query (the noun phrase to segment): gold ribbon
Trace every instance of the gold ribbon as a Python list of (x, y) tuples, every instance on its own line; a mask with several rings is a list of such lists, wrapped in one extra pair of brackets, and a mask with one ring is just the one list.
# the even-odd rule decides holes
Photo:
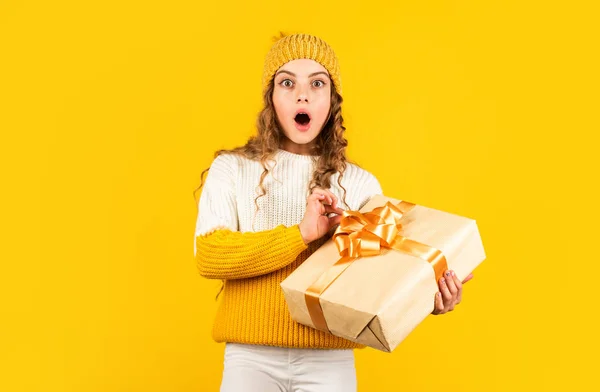
[(305, 299), (309, 313), (315, 328), (328, 332), (329, 331), (319, 299), (325, 290), (357, 259), (361, 257), (375, 256), (381, 254), (382, 248), (393, 249), (418, 257), (430, 263), (435, 272), (436, 284), (447, 268), (447, 260), (440, 250), (407, 238), (399, 234), (402, 227), (400, 221), (404, 214), (416, 205), (405, 201), (402, 201), (395, 205), (389, 201), (384, 205), (364, 214), (357, 211), (344, 211), (342, 219), (333, 236), (341, 258), (318, 278), (307, 290), (305, 294)]

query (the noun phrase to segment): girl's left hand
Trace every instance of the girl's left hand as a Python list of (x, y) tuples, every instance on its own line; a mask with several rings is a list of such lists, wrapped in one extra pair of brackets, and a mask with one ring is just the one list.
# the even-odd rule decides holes
[(454, 307), (460, 303), (462, 299), (462, 285), (473, 278), (473, 273), (469, 274), (462, 282), (458, 279), (453, 271), (447, 270), (442, 278), (440, 278), (439, 285), (440, 291), (436, 293), (435, 302), (435, 307), (431, 314), (438, 315), (454, 310)]

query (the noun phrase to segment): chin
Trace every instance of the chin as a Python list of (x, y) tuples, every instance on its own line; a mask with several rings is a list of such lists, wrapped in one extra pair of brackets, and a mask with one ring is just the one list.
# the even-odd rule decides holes
[(294, 143), (300, 145), (304, 145), (309, 144), (315, 140), (318, 135), (319, 134), (309, 134), (311, 135), (305, 134), (300, 135), (296, 134), (289, 135), (291, 134), (286, 135), (287, 138)]
[(310, 143), (315, 140), (318, 135), (320, 134), (320, 130), (316, 132), (312, 127), (308, 130), (303, 132), (296, 129), (294, 125), (292, 125), (291, 128), (286, 129), (285, 132), (286, 137), (291, 141), (297, 144), (306, 144)]

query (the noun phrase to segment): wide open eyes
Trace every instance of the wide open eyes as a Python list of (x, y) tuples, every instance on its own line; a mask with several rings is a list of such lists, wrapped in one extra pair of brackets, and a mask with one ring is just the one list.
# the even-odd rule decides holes
[[(285, 79), (281, 81), (280, 80), (279, 85), (286, 88), (290, 88), (294, 86), (294, 82), (290, 79)], [(324, 87), (326, 83), (322, 80), (319, 79), (315, 80), (310, 85), (315, 88), (320, 88)]]

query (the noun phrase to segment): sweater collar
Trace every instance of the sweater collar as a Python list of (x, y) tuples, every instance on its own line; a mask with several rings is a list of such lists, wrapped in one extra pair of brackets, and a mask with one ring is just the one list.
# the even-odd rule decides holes
[(294, 161), (299, 162), (303, 162), (310, 163), (316, 160), (319, 156), (317, 155), (306, 155), (296, 154), (282, 149), (278, 149), (276, 153), (276, 155), (278, 159)]

